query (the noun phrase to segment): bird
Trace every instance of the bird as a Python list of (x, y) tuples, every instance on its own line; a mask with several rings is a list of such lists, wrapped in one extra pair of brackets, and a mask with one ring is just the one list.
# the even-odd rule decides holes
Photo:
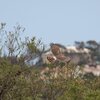
[(67, 56), (66, 56), (63, 54), (59, 54), (56, 56), (57, 60), (58, 60), (65, 63), (69, 63), (71, 60), (71, 58)]
[(54, 53), (52, 54), (56, 56), (57, 55), (62, 52), (60, 52), (60, 47), (57, 45), (53, 43), (50, 44), (51, 52)]
[[(56, 44), (52, 43), (50, 45), (51, 47), (51, 51), (56, 58), (56, 61), (64, 62), (65, 63), (69, 63), (71, 60), (71, 58), (65, 55), (65, 52), (62, 52), (61, 49), (62, 48), (61, 45)], [(65, 49), (64, 46), (63, 49)], [(48, 59), (48, 58), (47, 57), (47, 59)], [(50, 59), (50, 58), (49, 57), (49, 59)]]
[(48, 61), (52, 63), (56, 61), (56, 57), (49, 55), (48, 54), (47, 59)]

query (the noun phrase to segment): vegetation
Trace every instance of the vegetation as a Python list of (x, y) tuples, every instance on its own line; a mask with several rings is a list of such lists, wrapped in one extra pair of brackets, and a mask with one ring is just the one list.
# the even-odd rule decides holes
[(91, 62), (93, 62), (97, 64), (99, 63), (100, 65), (100, 43), (99, 43), (94, 40), (88, 40), (90, 41), (82, 42), (84, 41), (80, 42), (76, 41), (75, 42), (76, 47), (80, 49), (87, 48), (91, 51)]
[[(3, 33), (6, 38), (6, 41), (2, 40), (1, 46), (0, 67), (0, 100), (100, 100), (100, 77), (96, 77), (90, 74), (89, 75), (85, 75), (79, 74), (75, 77), (76, 72), (76, 68), (75, 65), (71, 64), (72, 63), (62, 65), (62, 63), (58, 65), (50, 64), (40, 68), (35, 66), (31, 67), (26, 65), (25, 62), (27, 59), (30, 60), (30, 55), (40, 56), (44, 49), (44, 45), (39, 41), (35, 41), (37, 40), (33, 37), (33, 39), (26, 41), (22, 41), (20, 35), (21, 32), (22, 34), (22, 28), (19, 26), (16, 27), (14, 32), (8, 32), (4, 30), (4, 28), (5, 24), (1, 24), (1, 31), (0, 29), (1, 34)], [(79, 72), (81, 70), (80, 68)], [(5, 49), (5, 53), (4, 51)]]

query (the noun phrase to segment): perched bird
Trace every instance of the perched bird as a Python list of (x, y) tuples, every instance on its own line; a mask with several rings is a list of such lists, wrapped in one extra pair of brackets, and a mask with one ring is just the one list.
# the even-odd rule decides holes
[[(56, 61), (64, 62), (65, 63), (69, 63), (71, 60), (71, 58), (65, 55), (66, 49), (65, 47), (59, 44), (50, 43), (52, 44), (50, 44), (51, 48), (51, 51), (56, 58)], [(53, 62), (53, 58), (51, 57), (46, 58), (50, 61), (51, 61), (51, 58)], [(62, 49), (63, 49), (63, 50), (62, 51)]]
[(56, 56), (57, 60), (58, 60), (62, 62), (67, 63), (71, 61), (71, 58), (67, 56), (66, 56), (63, 54), (59, 54)]
[(56, 61), (56, 57), (49, 55), (48, 54), (47, 59), (48, 61), (52, 63)]
[(51, 50), (52, 53), (54, 53), (52, 54), (56, 56), (57, 55), (62, 52), (60, 52), (60, 47), (57, 45), (52, 43), (50, 44)]

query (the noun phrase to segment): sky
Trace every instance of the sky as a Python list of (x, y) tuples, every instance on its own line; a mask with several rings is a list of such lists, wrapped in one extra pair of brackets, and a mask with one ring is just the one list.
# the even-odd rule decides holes
[(11, 30), (17, 23), (21, 25), (26, 28), (25, 33), (26, 34), (22, 34), (22, 38), (23, 37), (29, 36), (30, 38), (34, 36), (36, 36), (37, 39), (42, 39), (43, 43), (47, 45), (52, 42), (56, 43), (60, 43), (66, 45), (71, 45), (75, 42), (73, 41), (80, 41), (95, 40), (99, 42), (100, 40), (100, 0), (0, 0), (0, 22), (5, 22), (9, 28)]

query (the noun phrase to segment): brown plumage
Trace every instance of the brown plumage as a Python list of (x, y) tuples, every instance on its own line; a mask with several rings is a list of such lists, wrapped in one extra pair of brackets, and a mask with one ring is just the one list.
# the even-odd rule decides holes
[(54, 55), (58, 55), (60, 52), (60, 47), (55, 44), (51, 44), (51, 50)]
[[(51, 51), (56, 58), (57, 60), (62, 62), (67, 63), (71, 61), (71, 58), (66, 56), (65, 56), (63, 52), (61, 52), (61, 46), (60, 46), (56, 44), (51, 43), (53, 44), (49, 45), (51, 46)], [(63, 48), (65, 49), (64, 46)], [(50, 57), (49, 60), (51, 59)]]
[(53, 56), (47, 56), (47, 60), (52, 63), (52, 62), (56, 61), (55, 60)]
[(60, 61), (65, 62), (67, 63), (71, 61), (71, 58), (70, 57), (66, 57), (64, 54), (60, 54), (55, 57)]

